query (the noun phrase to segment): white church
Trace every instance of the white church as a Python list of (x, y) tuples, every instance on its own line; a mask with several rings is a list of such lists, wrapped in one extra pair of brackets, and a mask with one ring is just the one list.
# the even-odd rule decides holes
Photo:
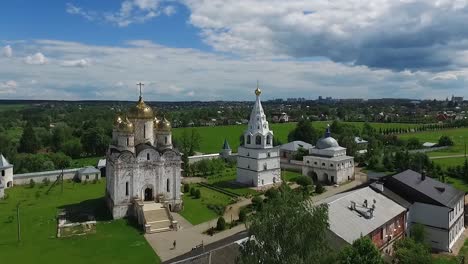
[(251, 113), (247, 129), (244, 133), (244, 144), (238, 148), (237, 167), (237, 182), (242, 184), (256, 187), (260, 187), (270, 185), (281, 182), (281, 175), (279, 149), (278, 147), (273, 147), (273, 133), (270, 129), (260, 100), (261, 91), (258, 87), (255, 91), (256, 101)]
[(136, 202), (150, 202), (164, 204), (172, 211), (182, 210), (181, 189), (181, 154), (172, 147), (172, 139), (171, 124), (164, 116), (160, 121), (156, 118), (151, 107), (147, 106), (143, 100), (140, 91), (140, 97), (136, 105), (130, 108), (126, 116), (117, 117), (113, 131), (112, 142), (108, 149), (106, 157), (106, 173), (107, 177), (106, 188), (106, 197), (108, 206), (115, 220), (132, 214), (132, 205)]
[(4, 198), (5, 193), (5, 189), (12, 187), (13, 187), (13, 165), (9, 163), (7, 159), (1, 154), (0, 155), (0, 169), (1, 173), (0, 178), (0, 199)]
[(354, 157), (346, 155), (346, 148), (339, 146), (338, 141), (331, 136), (330, 126), (328, 126), (325, 133), (325, 136), (318, 140), (316, 146), (309, 149), (309, 155), (303, 157), (302, 175), (311, 176), (314, 182), (318, 181), (330, 184), (340, 184), (354, 179)]

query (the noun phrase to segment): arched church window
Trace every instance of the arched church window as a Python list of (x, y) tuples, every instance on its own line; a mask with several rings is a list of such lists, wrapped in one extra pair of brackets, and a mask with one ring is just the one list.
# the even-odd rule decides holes
[(170, 193), (170, 181), (171, 180), (167, 179), (167, 187), (166, 185), (167, 189), (166, 187), (168, 193), (169, 191)]
[(126, 138), (127, 146), (129, 146), (129, 138)]
[(261, 137), (262, 136), (258, 135), (256, 137), (256, 145), (261, 145)]
[(144, 124), (143, 133), (145, 134), (143, 135), (145, 139), (146, 137), (146, 124)]
[(165, 144), (169, 143), (168, 142), (168, 139), (166, 135), (165, 140)]
[(322, 166), (325, 166), (325, 163), (322, 163)]
[(251, 144), (251, 136), (249, 135), (247, 135), (247, 144)]
[(147, 153), (147, 160), (150, 160), (150, 155), (151, 154)]
[(267, 170), (267, 164), (265, 162), (264, 166), (264, 170)]
[(269, 135), (267, 135), (266, 142), (267, 145), (270, 145), (271, 143), (271, 136)]
[(129, 183), (127, 180), (126, 185), (126, 196), (130, 195), (129, 194)]
[(260, 126), (257, 126), (257, 129), (260, 129)]

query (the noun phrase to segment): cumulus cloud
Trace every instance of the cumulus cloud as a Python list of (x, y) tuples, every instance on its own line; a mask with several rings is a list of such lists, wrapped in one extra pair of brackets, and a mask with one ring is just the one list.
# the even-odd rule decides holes
[(69, 60), (63, 61), (61, 65), (67, 67), (86, 67), (90, 65), (90, 63), (88, 59), (80, 59), (78, 60)]
[(13, 80), (9, 80), (5, 82), (0, 82), (0, 94), (9, 94), (14, 93), (18, 85), (16, 81)]
[(468, 49), (468, 32), (465, 26), (468, 16), (467, 1), (429, 0), (396, 1), (392, 0), (360, 1), (338, 0), (288, 0), (239, 0), (235, 1), (213, 0), (183, 0), (191, 12), (190, 23), (200, 29), (203, 40), (218, 51), (229, 52), (247, 56), (285, 56), (295, 58), (326, 57), (332, 61), (400, 71), (404, 69), (434, 71), (448, 70), (457, 67), (457, 52)]
[(162, 5), (162, 2), (167, 2), (164, 0), (126, 0), (122, 2), (118, 11), (111, 11), (103, 12), (89, 11), (75, 5), (68, 3), (66, 7), (66, 12), (73, 15), (78, 15), (83, 17), (88, 20), (98, 20), (108, 22), (116, 25), (120, 27), (126, 27), (132, 24), (144, 23), (162, 14), (169, 16), (173, 15), (176, 11), (174, 7), (170, 5)]
[(6, 45), (2, 50), (3, 55), (6, 57), (12, 57), (13, 55), (13, 50), (10, 45)]
[(26, 64), (35, 65), (41, 65), (46, 63), (47, 62), (47, 58), (41, 53), (39, 52), (32, 55), (28, 56), (25, 58), (25, 62)]
[[(139, 40), (129, 41), (123, 46), (103, 46), (54, 40), (36, 40), (15, 44), (15, 57), (9, 60), (0, 60), (0, 80), (10, 80), (13, 75), (19, 84), (14, 95), (5, 93), (4, 98), (53, 99), (71, 99), (134, 100), (138, 99), (138, 88), (135, 84), (140, 81), (144, 82), (143, 93), (146, 100), (254, 100), (253, 92), (258, 78), (264, 92), (261, 97), (265, 100), (274, 98), (303, 97), (314, 100), (318, 95), (340, 98), (367, 98), (396, 97), (419, 98), (424, 95), (433, 98), (444, 98), (448, 95), (454, 94), (468, 96), (465, 85), (468, 79), (468, 71), (459, 70), (434, 73), (430, 71), (394, 71), (386, 69), (376, 69), (363, 65), (353, 65), (334, 62), (328, 59), (312, 60), (296, 60), (290, 59), (276, 60), (227, 55), (184, 48), (172, 48), (148, 41)], [(24, 62), (27, 55), (30, 62), (45, 62), (41, 67)], [(40, 50), (49, 56), (30, 54), (30, 50)], [(89, 60), (83, 58), (92, 58), (92, 67), (80, 66), (90, 64)], [(456, 80), (441, 76), (457, 76)], [(42, 93), (36, 93), (39, 86)], [(78, 70), (70, 66), (82, 67)]]

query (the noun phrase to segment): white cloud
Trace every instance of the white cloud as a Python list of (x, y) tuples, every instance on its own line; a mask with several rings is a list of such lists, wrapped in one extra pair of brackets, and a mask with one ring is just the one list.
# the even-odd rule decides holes
[(431, 80), (439, 80), (443, 81), (450, 80), (458, 80), (458, 79), (457, 75), (453, 73), (448, 72), (446, 73), (442, 73), (436, 74), (433, 78), (432, 76)]
[(174, 7), (170, 5), (166, 6), (161, 4), (164, 2), (171, 2), (167, 0), (126, 0), (122, 2), (118, 11), (97, 12), (95, 11), (89, 11), (75, 5), (68, 3), (66, 7), (66, 12), (73, 15), (78, 15), (83, 17), (88, 20), (98, 20), (114, 24), (120, 27), (126, 27), (132, 24), (140, 24), (151, 20), (156, 17), (160, 16), (162, 14), (169, 16), (173, 15), (176, 11)]
[(0, 82), (0, 94), (11, 94), (15, 93), (16, 89), (18, 85), (16, 81), (12, 80), (11, 80), (4, 82)]
[(6, 45), (2, 50), (3, 55), (6, 57), (12, 57), (13, 55), (13, 50), (10, 45)]
[(25, 62), (26, 64), (35, 65), (42, 65), (46, 63), (47, 63), (47, 59), (42, 53), (38, 52), (33, 55), (28, 56), (25, 58)]
[(86, 67), (90, 65), (90, 63), (88, 59), (80, 59), (78, 60), (67, 60), (62, 62), (62, 66), (69, 67)]
[[(445, 71), (440, 73), (457, 75), (457, 80), (446, 80), (436, 77), (438, 73), (419, 71), (411, 71), (398, 72), (382, 69), (378, 70), (363, 66), (347, 65), (324, 59), (299, 61), (295, 60), (273, 60), (262, 58), (253, 59), (242, 57), (236, 57), (184, 48), (172, 48), (145, 40), (128, 41), (124, 46), (102, 46), (54, 40), (36, 40), (15, 44), (15, 57), (9, 60), (0, 60), (0, 80), (10, 80), (13, 75), (19, 84), (14, 95), (5, 93), (4, 98), (53, 99), (71, 99), (134, 100), (139, 96), (136, 84), (140, 81), (144, 82), (143, 93), (146, 100), (252, 100), (257, 78), (263, 90), (262, 96), (264, 100), (273, 98), (302, 97), (313, 99), (320, 95), (342, 98), (361, 98), (402, 97), (419, 98), (425, 95), (435, 98), (444, 98), (452, 93), (468, 96), (465, 84), (468, 80), (468, 71)], [(23, 58), (30, 54), (30, 50), (40, 50), (49, 56), (30, 55), (30, 62), (45, 62), (41, 67), (25, 64)], [(83, 67), (78, 70), (73, 67), (64, 67), (65, 62), (70, 66), (89, 65), (90, 61), (83, 58), (92, 58), (92, 67)], [(40, 86), (41, 92), (37, 92)]]

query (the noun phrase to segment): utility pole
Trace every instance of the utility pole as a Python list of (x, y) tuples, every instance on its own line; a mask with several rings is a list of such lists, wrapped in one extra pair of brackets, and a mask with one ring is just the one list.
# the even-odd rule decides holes
[(21, 240), (20, 224), (20, 216), (19, 207), (20, 203), (18, 201), (17, 206), (17, 241), (20, 242)]
[(64, 177), (63, 173), (64, 175), (64, 170), (62, 166), (61, 181), (62, 179), (61, 184), (61, 192), (63, 195), (64, 181)]

